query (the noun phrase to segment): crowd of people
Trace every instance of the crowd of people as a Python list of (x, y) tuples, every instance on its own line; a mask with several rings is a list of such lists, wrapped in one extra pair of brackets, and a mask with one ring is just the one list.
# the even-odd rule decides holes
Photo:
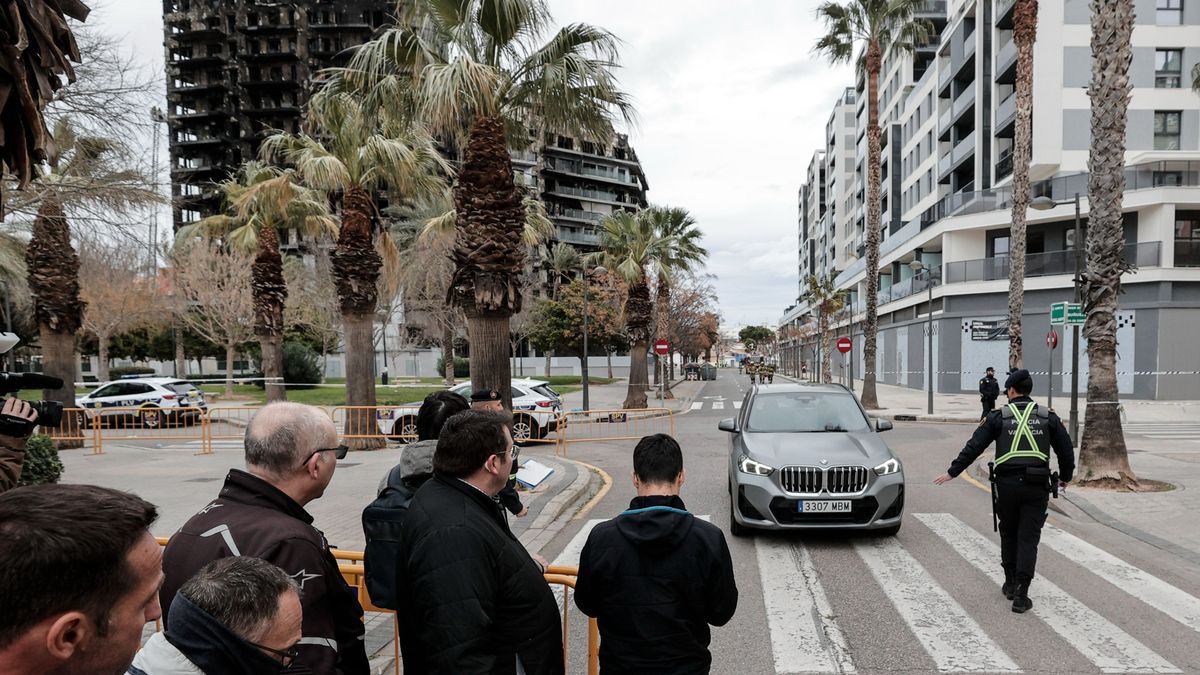
[[(149, 530), (157, 518), (157, 507), (131, 493), (88, 485), (47, 485), (15, 488), (0, 494), (0, 664), (0, 674), (162, 675), (296, 673), (365, 675), (371, 671), (364, 641), (363, 610), (306, 506), (321, 498), (347, 452), (330, 417), (316, 407), (277, 402), (261, 409), (246, 428), (244, 469), (230, 469), (218, 494), (204, 505), (161, 547)], [(561, 674), (565, 668), (560, 611), (545, 579), (546, 560), (526, 550), (509, 527), (505, 511), (520, 517), (529, 512), (513, 489), (518, 452), (498, 393), (484, 390), (468, 401), (447, 391), (429, 395), (417, 418), (418, 441), (403, 448), (400, 463), (384, 476), (377, 499), (365, 510), (367, 574), (372, 601), (386, 596), (395, 608), (405, 673)], [(724, 625), (737, 609), (737, 591), (730, 554), (720, 529), (689, 514), (678, 494), (685, 478), (681, 447), (672, 437), (661, 434), (643, 438), (633, 451), (633, 483), (638, 493), (628, 510), (592, 531), (581, 557), (574, 602), (585, 614), (598, 618), (603, 672), (708, 673), (710, 625)], [(145, 625), (161, 619), (164, 630), (141, 645)], [(3, 437), (0, 447), (20, 447), (21, 438)], [(4, 413), (27, 413), (16, 405)]]

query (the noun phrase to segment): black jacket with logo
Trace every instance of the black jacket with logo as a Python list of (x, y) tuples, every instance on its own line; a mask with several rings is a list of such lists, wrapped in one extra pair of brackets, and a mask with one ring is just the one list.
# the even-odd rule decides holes
[(300, 585), (303, 618), (300, 654), (290, 672), (310, 672), (326, 675), (367, 675), (369, 668), (364, 641), (363, 611), (354, 593), (344, 580), (323, 534), (312, 525), (313, 517), (291, 498), (264, 480), (234, 468), (228, 474), (219, 496), (190, 518), (170, 540), (164, 553), (163, 566), (165, 578), (160, 594), (164, 623), (168, 623), (171, 602), (180, 587), (206, 564), (220, 558), (238, 555), (258, 557), (279, 566)]
[(996, 378), (992, 376), (986, 376), (979, 380), (979, 392), (982, 399), (995, 401), (998, 397), (1000, 393), (1000, 387)]
[(730, 553), (720, 529), (689, 514), (678, 496), (648, 496), (633, 498), (628, 511), (592, 529), (581, 555), (574, 603), (587, 615), (597, 618), (601, 635), (600, 662), (603, 675), (630, 673), (683, 674), (708, 673), (711, 665), (709, 625), (721, 626), (728, 622), (735, 612), (738, 596)]
[(539, 566), (511, 532), (496, 501), (464, 481), (437, 474), (420, 488), (409, 506), (401, 532), (396, 587), (402, 603), (397, 612), (405, 675), (443, 674), (448, 675), (492, 674), (507, 675), (515, 673), (518, 656), (527, 675), (561, 675), (564, 671), (561, 625), (557, 604)]
[[(976, 460), (990, 445), (1004, 434), (1003, 407), (990, 412), (977, 428), (948, 470), (949, 475), (956, 477)], [(1049, 410), (1046, 422), (1046, 430), (1049, 435), (1049, 445), (1057, 456), (1060, 481), (1070, 481), (1073, 475), (1075, 460), (1071, 439), (1060, 418), (1053, 412)], [(1018, 458), (1005, 462), (1004, 467), (997, 470), (998, 475), (1014, 472), (1022, 471), (1025, 466), (1036, 464), (1043, 465), (1047, 464), (1027, 458)], [(1033, 404), (1032, 399), (1026, 395), (1009, 400), (1009, 404)], [(998, 447), (998, 452), (1004, 450)]]

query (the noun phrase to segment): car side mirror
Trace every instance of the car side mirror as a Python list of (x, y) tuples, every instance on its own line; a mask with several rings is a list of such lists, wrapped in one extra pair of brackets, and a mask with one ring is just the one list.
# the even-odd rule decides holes
[(893, 423), (889, 420), (885, 419), (875, 419), (875, 425), (877, 432), (882, 432), (892, 430), (894, 427)]
[(718, 425), (718, 429), (725, 432), (735, 433), (738, 431), (735, 419), (733, 418), (728, 418), (720, 421)]

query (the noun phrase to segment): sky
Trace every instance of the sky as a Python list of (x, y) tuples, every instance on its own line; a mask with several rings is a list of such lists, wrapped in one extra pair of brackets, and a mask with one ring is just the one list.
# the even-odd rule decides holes
[[(584, 21), (608, 29), (622, 40), (620, 81), (633, 98), (639, 123), (628, 131), (649, 183), (649, 202), (687, 208), (698, 222), (710, 254), (706, 270), (714, 275), (725, 325), (775, 324), (785, 308), (795, 301), (798, 289), (798, 192), (813, 152), (822, 147), (825, 125), (839, 92), (853, 82), (850, 66), (831, 66), (810, 51), (823, 27), (813, 18), (817, 0), (749, 0), (737, 4), (712, 0), (548, 0), (557, 25)], [(163, 66), (161, 2), (157, 0), (108, 0), (95, 8), (89, 23), (122, 40), (136, 60), (161, 73)]]

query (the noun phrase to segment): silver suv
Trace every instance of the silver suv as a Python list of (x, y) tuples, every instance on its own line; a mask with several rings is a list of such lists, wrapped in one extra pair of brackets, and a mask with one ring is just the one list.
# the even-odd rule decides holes
[(877, 433), (893, 428), (890, 421), (870, 419), (853, 393), (840, 385), (808, 384), (757, 385), (748, 392), (738, 417), (720, 421), (719, 429), (730, 433), (729, 484), (732, 535), (747, 535), (751, 529), (868, 529), (891, 535), (900, 530), (904, 499), (904, 473), (899, 459)]

